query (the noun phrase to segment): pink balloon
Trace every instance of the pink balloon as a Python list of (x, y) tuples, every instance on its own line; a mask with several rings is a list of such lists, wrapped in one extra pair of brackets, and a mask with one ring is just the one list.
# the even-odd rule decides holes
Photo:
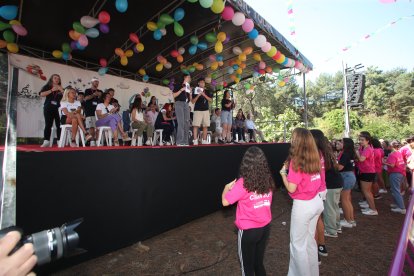
[(20, 36), (25, 36), (27, 35), (27, 31), (25, 27), (21, 25), (15, 24), (14, 25), (13, 23), (12, 28), (16, 34), (18, 34)]
[(268, 42), (267, 41), (265, 45), (261, 47), (261, 50), (266, 53), (270, 51), (271, 50), (271, 46), (273, 46)]
[(245, 18), (245, 21), (242, 26), (243, 31), (247, 33), (253, 30), (254, 26), (254, 23), (252, 19), (247, 18), (246, 20)]
[(99, 60), (101, 67), (106, 67), (107, 65), (107, 60), (104, 58), (102, 58)]
[(228, 6), (226, 6), (223, 11), (222, 14), (222, 18), (226, 21), (228, 21), (232, 19), (234, 15), (234, 11), (232, 7)]
[(259, 66), (260, 69), (264, 69), (266, 67), (266, 63), (264, 61), (260, 61)]
[(78, 41), (81, 46), (86, 47), (88, 44), (88, 39), (86, 35), (82, 34), (79, 38), (79, 40)]

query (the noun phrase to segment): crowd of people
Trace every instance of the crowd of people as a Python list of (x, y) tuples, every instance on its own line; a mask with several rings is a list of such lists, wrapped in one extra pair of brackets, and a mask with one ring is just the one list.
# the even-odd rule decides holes
[(160, 106), (156, 97), (152, 96), (148, 104), (144, 103), (140, 93), (136, 94), (130, 106), (122, 112), (113, 88), (107, 88), (104, 93), (99, 87), (99, 80), (95, 77), (91, 79), (91, 87), (82, 92), (77, 91), (71, 87), (62, 88), (60, 76), (54, 73), (39, 93), (44, 99), (44, 115), (45, 123), (43, 143), (40, 147), (49, 147), (51, 142), (51, 130), (54, 122), (56, 128), (59, 141), (61, 133), (61, 125), (72, 125), (70, 147), (77, 147), (76, 138), (78, 132), (83, 131), (86, 143), (91, 146), (96, 146), (98, 137), (96, 129), (103, 126), (112, 128), (113, 145), (118, 146), (121, 139), (125, 145), (137, 146), (142, 145), (151, 146), (157, 144), (154, 138), (156, 130), (162, 130), (162, 136), (158, 145), (169, 145), (174, 144), (181, 146), (215, 143), (223, 144), (227, 143), (266, 142), (263, 133), (256, 126), (253, 116), (250, 112), (245, 116), (241, 108), (237, 111), (237, 115), (233, 118), (233, 111), (236, 106), (229, 90), (225, 91), (221, 103), (221, 107), (211, 111), (212, 92), (207, 89), (203, 78), (198, 79), (195, 85), (191, 86), (191, 76), (184, 75), (181, 82), (177, 82), (172, 91), (174, 102)]
[[(414, 135), (406, 140), (406, 144), (402, 145), (396, 140), (391, 142), (375, 139), (366, 131), (361, 132), (356, 143), (349, 137), (330, 142), (320, 130), (297, 128), (292, 133), (289, 155), (280, 171), (284, 187), (293, 200), (290, 225), (290, 258), (288, 275), (319, 275), (320, 256), (328, 256), (325, 237), (337, 238), (344, 228), (353, 228), (357, 226), (352, 201), (352, 190), (359, 189), (363, 193), (359, 203), (363, 215), (376, 216), (380, 214), (375, 205), (375, 200), (381, 199), (381, 195), (388, 192), (385, 183), (389, 183), (394, 202), (390, 207), (392, 212), (399, 214), (406, 214), (403, 196), (414, 170)], [(237, 203), (237, 207), (235, 224), (238, 229), (238, 246), (242, 275), (266, 275), (263, 261), (271, 220), (271, 207), (274, 185), (266, 158), (261, 149), (257, 147), (249, 147), (241, 162), (238, 178), (225, 185), (222, 195), (223, 206)], [(341, 221), (341, 210), (344, 216)]]

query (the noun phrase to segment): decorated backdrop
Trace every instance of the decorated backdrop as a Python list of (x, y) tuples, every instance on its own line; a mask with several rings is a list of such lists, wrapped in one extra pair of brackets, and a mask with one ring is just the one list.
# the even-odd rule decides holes
[(110, 75), (100, 76), (94, 71), (85, 70), (61, 64), (54, 63), (48, 61), (16, 54), (9, 54), (9, 64), (19, 69), (18, 79), (17, 104), (17, 133), (18, 137), (43, 137), (44, 122), (43, 111), (43, 106), (44, 98), (39, 97), (39, 91), (46, 83), (50, 76), (55, 73), (60, 75), (63, 87), (70, 85), (82, 93), (91, 86), (90, 80), (94, 77), (98, 77), (99, 81), (99, 89), (104, 90), (108, 88), (115, 88), (115, 97), (119, 102), (121, 106), (121, 112), (129, 108), (129, 104), (135, 95), (140, 93), (145, 103), (149, 102), (150, 98), (154, 95), (158, 100), (159, 106), (173, 101), (172, 94), (168, 87), (165, 87), (118, 77)]

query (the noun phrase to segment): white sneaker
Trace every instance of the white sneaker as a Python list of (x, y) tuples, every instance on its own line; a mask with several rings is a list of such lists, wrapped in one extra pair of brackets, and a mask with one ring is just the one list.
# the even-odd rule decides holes
[(169, 142), (165, 142), (165, 145), (170, 146), (172, 144)]
[(352, 225), (354, 224), (350, 223), (344, 219), (345, 220), (341, 220), (340, 223), (341, 226), (347, 228), (351, 228), (354, 226)]
[(341, 208), (339, 208), (339, 213), (342, 214), (343, 214), (343, 209)]
[(207, 140), (202, 140), (202, 144), (209, 144)]
[(378, 215), (378, 211), (375, 211), (371, 209), (367, 209), (361, 212), (363, 213), (361, 214), (373, 216), (377, 216)]
[(367, 204), (360, 204), (360, 207), (363, 208), (369, 208), (369, 205)]
[(355, 226), (356, 228), (357, 224), (356, 221), (352, 221), (350, 222), (354, 228)]
[(193, 140), (193, 145), (196, 146), (198, 145), (198, 140)]
[(405, 216), (406, 212), (406, 209), (396, 208), (392, 208), (391, 211), (397, 213), (404, 214)]
[(149, 140), (148, 138), (145, 144), (145, 145), (150, 146), (151, 144), (150, 138)]
[(244, 140), (240, 140), (239, 143), (246, 143)]
[(393, 208), (397, 208), (399, 207), (395, 204), (393, 203), (389, 205), (391, 206), (389, 207)]
[(380, 188), (379, 193), (384, 194), (388, 193), (386, 189), (381, 189)]
[(42, 145), (39, 147), (49, 147), (50, 144), (48, 140), (44, 140)]
[(131, 146), (136, 146), (137, 140), (138, 139), (133, 139), (131, 143)]
[(92, 147), (96, 146), (96, 142), (92, 140), (90, 143), (91, 148)]

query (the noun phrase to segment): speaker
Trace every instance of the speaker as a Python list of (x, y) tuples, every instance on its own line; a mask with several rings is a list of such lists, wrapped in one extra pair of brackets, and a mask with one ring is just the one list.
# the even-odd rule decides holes
[(346, 78), (347, 82), (348, 97), (347, 101), (351, 107), (353, 106), (357, 106), (363, 103), (364, 94), (365, 88), (365, 75), (361, 73), (356, 73), (348, 75), (347, 76)]

